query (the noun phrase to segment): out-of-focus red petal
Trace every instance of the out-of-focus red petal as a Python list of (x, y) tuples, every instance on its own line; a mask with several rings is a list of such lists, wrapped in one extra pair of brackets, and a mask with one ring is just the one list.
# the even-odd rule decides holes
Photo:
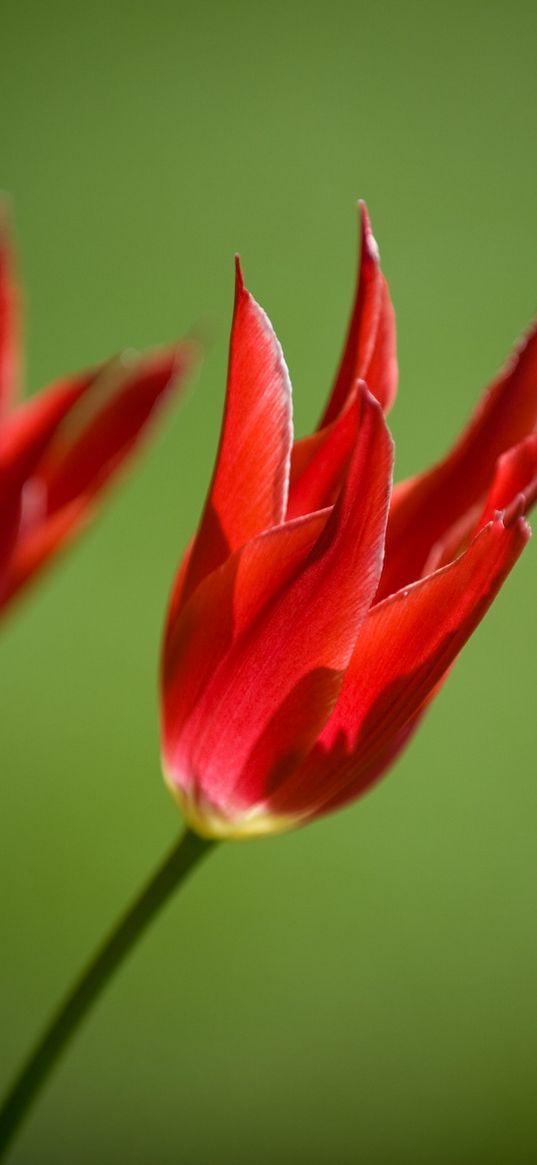
[(19, 483), (21, 513), (17, 539), (4, 581), (3, 604), (7, 603), (53, 555), (57, 553), (93, 514), (97, 496), (128, 460), (174, 386), (181, 385), (196, 351), (187, 343), (143, 358), (127, 361), (115, 360), (95, 371), (53, 386), (13, 413), (0, 436), (0, 470), (4, 460)]
[(3, 603), (7, 585), (7, 576), (10, 562), (16, 543), (19, 529), (22, 505), (21, 500), (21, 492), (19, 488), (15, 487), (11, 481), (6, 481), (0, 471), (0, 609)]
[(64, 549), (70, 540), (92, 516), (93, 510), (85, 498), (81, 497), (66, 506), (18, 540), (6, 573), (3, 593), (0, 593), (0, 610), (13, 600), (59, 550)]
[(467, 551), (457, 561), (372, 608), (362, 628), (335, 710), (311, 753), (300, 768), (270, 801), (270, 810), (276, 814), (319, 814), (362, 793), (405, 744), (421, 708), (446, 674), (462, 647), (486, 612), (527, 541), (530, 531), (521, 517), (507, 525), (499, 518), (479, 533)]
[(155, 353), (147, 357), (121, 358), (105, 366), (73, 407), (57, 432), (37, 470), (38, 475), (46, 490), (48, 513), (53, 514), (83, 495), (88, 503), (126, 461), (173, 389), (181, 384), (194, 359), (195, 349), (190, 343), (184, 343)]
[(0, 431), (0, 469), (12, 479), (22, 484), (35, 470), (58, 429), (70, 411), (95, 382), (100, 370), (92, 370), (65, 379), (50, 386), (19, 406), (6, 417)]
[[(170, 672), (165, 668), (165, 730), (167, 770), (171, 781), (195, 794), (198, 782), (201, 796), (225, 815), (255, 803), (264, 794), (267, 785), (293, 768), (318, 734), (335, 699), (357, 635), (376, 588), (382, 560), (384, 532), (391, 480), (392, 448), (379, 405), (364, 388), (353, 408), (356, 433), (354, 453), (343, 489), (321, 533), (283, 588), (278, 571), (273, 577), (270, 559), (255, 568), (253, 580), (232, 591), (227, 616), (224, 602), (215, 606), (212, 593), (191, 623), (193, 604), (184, 607), (179, 641), (169, 640), (169, 655), (176, 678), (173, 697), (169, 702)], [(214, 673), (207, 683), (197, 678), (199, 697), (193, 712), (191, 703), (181, 712), (181, 676), (188, 683), (187, 653), (180, 642), (186, 627), (192, 639), (192, 658), (203, 639)], [(301, 532), (321, 516), (299, 519), (293, 528)], [(231, 559), (222, 568), (232, 579), (239, 563)], [(270, 535), (284, 540), (287, 527)], [(256, 614), (241, 615), (243, 603)], [(237, 620), (243, 629), (237, 639), (234, 629)], [(257, 600), (260, 587), (264, 597), (263, 605)], [(252, 551), (245, 546), (245, 563)], [(274, 578), (279, 590), (270, 590)], [(201, 586), (193, 601), (204, 593)], [(212, 628), (206, 622), (212, 613)]]
[(5, 206), (0, 203), (0, 421), (12, 404), (18, 388), (19, 366), (19, 305), (20, 295), (15, 276), (11, 242), (9, 237), (8, 218)]
[(232, 552), (258, 533), (282, 522), (286, 512), (292, 431), (291, 386), (281, 347), (266, 315), (244, 286), (240, 266), (237, 259), (235, 304), (230, 346), (225, 412), (215, 470), (191, 556), (182, 598), (184, 602), (202, 579), (221, 564)]
[(319, 427), (323, 428), (337, 417), (342, 410), (357, 379), (364, 380), (385, 411), (389, 408), (395, 396), (397, 385), (397, 372), (395, 319), (387, 285), (380, 268), (378, 247), (373, 235), (365, 202), (360, 202), (360, 256), (355, 297), (342, 357), (330, 398)]
[[(32, 484), (32, 475), (46, 448), (69, 410), (92, 381), (94, 373), (89, 373), (52, 386), (6, 416), (0, 428), (0, 608), (5, 607), (13, 589), (14, 558), (18, 549), (25, 510), (24, 499), (28, 502)], [(43, 491), (37, 483), (37, 492), (40, 496), (39, 510), (41, 517), (44, 511)]]
[(397, 486), (394, 490), (387, 533), (385, 564), (377, 599), (381, 599), (420, 577), (426, 568), (430, 554), (437, 543), (450, 538), (451, 528), (464, 523), (467, 514), (471, 525), (472, 511), (482, 507), (500, 455), (532, 432), (537, 424), (537, 327), (534, 327), (519, 347), (504, 370), (488, 389), (463, 434), (446, 458), (429, 470)]
[(357, 386), (349, 394), (348, 404), (336, 419), (323, 429), (295, 444), (292, 452), (290, 485), (287, 518), (291, 519), (331, 505), (336, 499), (350, 461), (356, 436), (356, 430), (353, 409), (349, 407), (356, 398)]

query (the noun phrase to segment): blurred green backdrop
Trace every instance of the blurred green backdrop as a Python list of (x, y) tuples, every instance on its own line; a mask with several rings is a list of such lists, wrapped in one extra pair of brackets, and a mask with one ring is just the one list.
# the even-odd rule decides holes
[[(298, 431), (315, 420), (339, 351), (355, 274), (355, 197), (367, 197), (398, 312), (402, 387), (393, 420), (401, 476), (440, 454), (537, 306), (536, 6), (522, 2), (395, 2), (270, 3), (45, 3), (5, 0), (2, 11), (0, 184), (13, 195), (28, 313), (28, 390), (127, 345), (143, 347), (175, 338), (200, 319), (214, 338), (197, 386), (89, 533), (1, 629), (1, 1075), (6, 1080), (74, 972), (177, 832), (179, 823), (159, 773), (155, 678), (161, 621), (174, 566), (199, 512), (213, 457), (222, 404), (234, 250), (240, 249), (249, 285), (273, 318), (294, 378)], [(537, 1161), (535, 859), (536, 824), (534, 675), (537, 556), (530, 547), (405, 757), (376, 792), (344, 814), (282, 839), (221, 848), (166, 912), (95, 1012), (39, 1103), (13, 1154), (13, 1165), (88, 1163), (368, 1165)]]

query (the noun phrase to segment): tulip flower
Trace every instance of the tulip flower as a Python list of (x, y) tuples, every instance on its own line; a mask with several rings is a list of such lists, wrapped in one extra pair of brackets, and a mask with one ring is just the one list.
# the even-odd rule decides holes
[(392, 489), (392, 444), (384, 416), (395, 395), (397, 375), (393, 310), (365, 206), (361, 206), (361, 257), (356, 294), (343, 356), (317, 433), (293, 445), (290, 382), (282, 351), (269, 321), (244, 285), (238, 262), (225, 411), (216, 465), (198, 531), (182, 563), (173, 590), (165, 634), (162, 671), (163, 760), (166, 778), (188, 824), (203, 837), (226, 838), (278, 832), (302, 824), (352, 801), (370, 787), (395, 760), (460, 651), (490, 605), (530, 537), (524, 516), (537, 490), (537, 330), (532, 331), (486, 394), (455, 448), (438, 465)]
[(290, 382), (282, 351), (268, 318), (245, 288), (238, 262), (224, 417), (216, 464), (198, 529), (184, 557), (173, 586), (164, 636), (162, 666), (162, 734), (165, 777), (186, 818), (186, 830), (82, 974), (34, 1048), (0, 1107), (0, 1154), (7, 1147), (83, 1019), (157, 913), (220, 839), (268, 834), (300, 826), (359, 797), (390, 767), (409, 739), (465, 643), (486, 612), (530, 537), (524, 515), (537, 497), (537, 326), (526, 338), (485, 395), (456, 445), (440, 463), (392, 489), (393, 449), (385, 418), (396, 392), (395, 316), (365, 207), (361, 205), (361, 245), (356, 294), (343, 353), (330, 397), (316, 433), (293, 444)]
[(167, 399), (182, 385), (195, 356), (193, 344), (185, 343), (141, 357), (128, 354), (50, 385), (25, 403), (17, 403), (19, 354), (18, 349), (18, 291), (5, 215), (0, 219), (0, 611), (4, 611), (12, 600), (90, 519), (102, 492), (135, 451)]

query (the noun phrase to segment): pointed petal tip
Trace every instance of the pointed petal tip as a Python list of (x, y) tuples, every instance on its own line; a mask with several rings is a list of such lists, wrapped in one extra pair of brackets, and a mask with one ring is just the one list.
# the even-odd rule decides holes
[(169, 349), (164, 348), (164, 352), (169, 351), (170, 358), (174, 367), (183, 370), (188, 369), (201, 358), (203, 350), (201, 338), (193, 331), (181, 340), (176, 342), (169, 346)]
[(521, 354), (527, 346), (533, 342), (537, 337), (537, 318), (531, 321), (523, 333), (515, 339), (511, 356), (516, 358), (516, 356)]
[(109, 368), (117, 367), (123, 369), (129, 369), (142, 359), (140, 351), (133, 347), (129, 347), (119, 351), (116, 356), (112, 356), (106, 363)]
[(359, 418), (364, 409), (370, 408), (382, 412), (377, 400), (370, 391), (368, 386), (365, 380), (358, 378), (355, 382), (348, 401), (346, 408), (354, 406), (357, 411)]
[(528, 542), (532, 537), (532, 529), (524, 514), (516, 519), (515, 525), (524, 542)]
[(240, 256), (238, 252), (234, 256), (235, 268), (235, 282), (236, 296), (245, 290), (244, 280)]
[[(515, 374), (518, 366), (528, 359), (531, 361), (535, 355), (535, 349), (537, 346), (537, 319), (533, 319), (522, 333), (518, 335), (511, 347), (510, 351), (505, 361), (498, 374), (498, 378), (506, 378)], [(495, 381), (488, 388), (494, 387)]]
[(378, 244), (372, 230), (371, 221), (368, 209), (365, 200), (359, 198), (358, 207), (360, 216), (361, 232), (361, 245), (367, 258), (378, 266), (380, 265), (380, 253)]
[(354, 399), (359, 403), (361, 413), (364, 407), (369, 408), (380, 416), (383, 422), (383, 427), (385, 428), (387, 439), (393, 455), (395, 444), (392, 434), (386, 422), (383, 408), (378, 398), (373, 394), (365, 380), (361, 379), (357, 379), (354, 391), (355, 395)]
[(350, 391), (357, 397), (368, 400), (374, 406), (382, 412), (381, 407), (377, 398), (370, 390), (366, 380), (360, 377), (356, 379), (354, 388)]
[(132, 348), (123, 349), (106, 364), (112, 372), (116, 367), (118, 371), (130, 371), (146, 366), (163, 375), (168, 373), (171, 377), (180, 372), (184, 375), (201, 356), (202, 352), (202, 344), (196, 335), (192, 333), (181, 340), (165, 345), (159, 346), (147, 352)]
[(182, 341), (177, 342), (175, 346), (176, 358), (180, 358), (182, 361), (187, 360), (189, 365), (192, 363), (196, 363), (202, 358), (204, 351), (204, 339), (201, 328), (197, 329), (193, 329)]
[(496, 519), (506, 531), (511, 528), (515, 528), (528, 540), (532, 534), (532, 530), (527, 520), (526, 516), (537, 495), (537, 478), (530, 488), (518, 494), (505, 510), (497, 512)]
[(199, 317), (186, 334), (183, 342), (192, 345), (194, 350), (201, 356), (214, 345), (216, 332), (214, 321), (209, 314)]

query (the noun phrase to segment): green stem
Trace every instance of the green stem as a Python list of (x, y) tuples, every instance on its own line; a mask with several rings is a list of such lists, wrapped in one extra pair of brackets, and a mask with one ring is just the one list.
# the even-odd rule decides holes
[(214, 846), (214, 842), (204, 840), (187, 829), (181, 838), (90, 962), (57, 1012), (16, 1079), (0, 1110), (0, 1157), (2, 1157), (35, 1098), (70, 1040), (97, 998), (162, 906), (200, 860)]

